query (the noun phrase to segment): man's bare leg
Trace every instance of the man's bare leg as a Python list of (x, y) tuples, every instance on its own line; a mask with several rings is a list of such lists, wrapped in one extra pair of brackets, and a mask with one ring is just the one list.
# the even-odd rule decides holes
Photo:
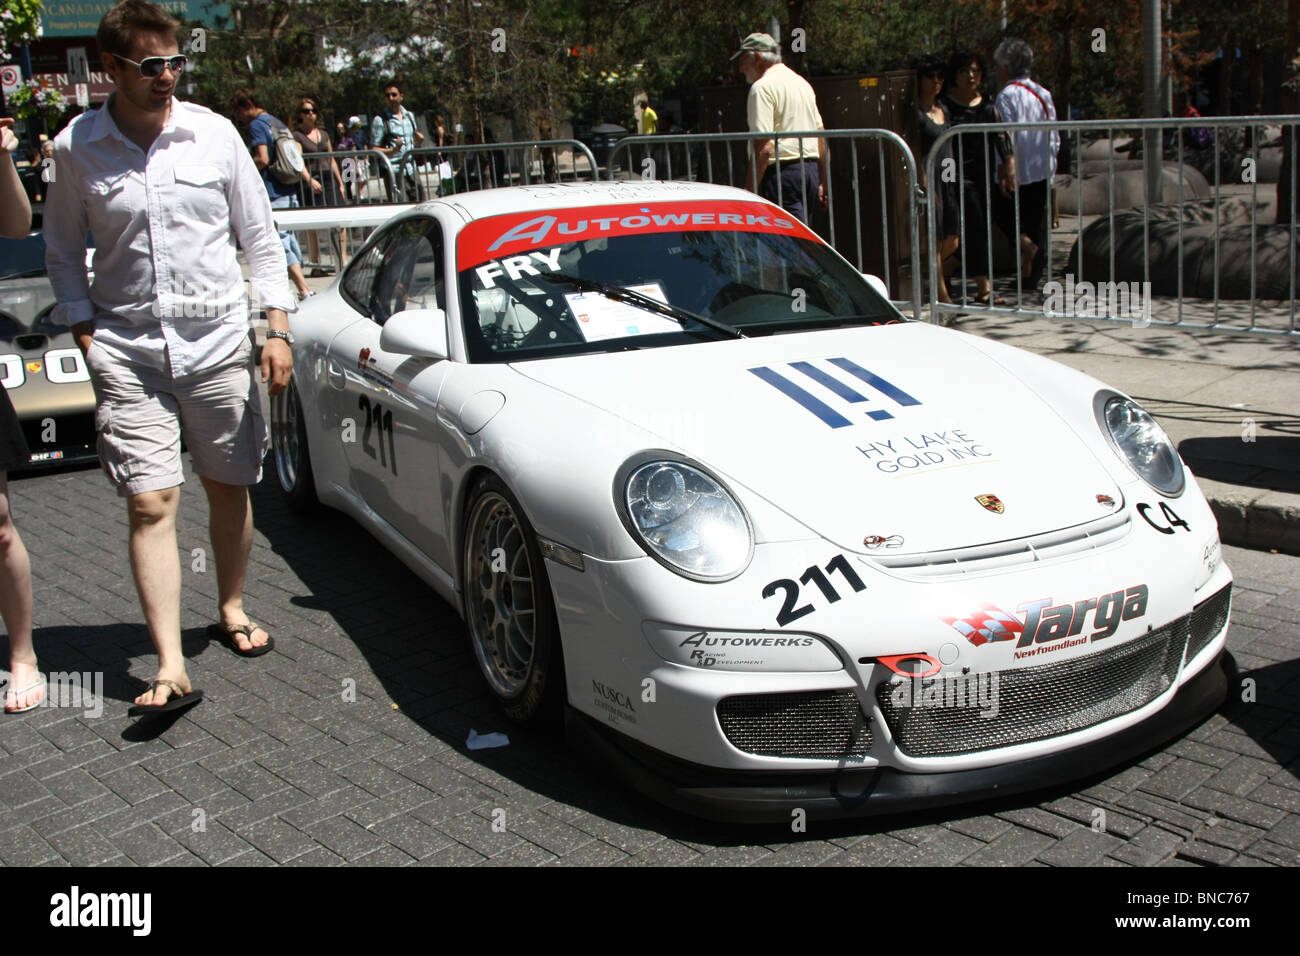
[[(250, 623), (243, 607), (243, 590), (252, 543), (253, 527), (251, 503), (246, 486), (227, 484), (206, 478), (201, 478), (208, 498), (210, 513), (209, 532), (217, 570), (220, 620), (223, 627)], [(260, 628), (253, 631), (252, 640), (246, 635), (236, 633), (232, 636), (240, 649), (246, 651), (265, 644), (270, 636)]]
[[(190, 687), (181, 646), (180, 617), (181, 575), (175, 528), (180, 496), (179, 486), (166, 489), (138, 494), (128, 498), (130, 533), (130, 558), (133, 575), (147, 625), (159, 656), (158, 678), (174, 681), (188, 692)], [(173, 693), (164, 684), (147, 691), (134, 699), (136, 704), (161, 706)]]
[(38, 687), (21, 693), (17, 692), (39, 679), (38, 664), (32, 641), (32, 592), (29, 556), (11, 517), (6, 473), (0, 470), (0, 615), (4, 620), (10, 644), (9, 674), (11, 683), (5, 693), (5, 706), (12, 708), (25, 708), (41, 700), (44, 690)]

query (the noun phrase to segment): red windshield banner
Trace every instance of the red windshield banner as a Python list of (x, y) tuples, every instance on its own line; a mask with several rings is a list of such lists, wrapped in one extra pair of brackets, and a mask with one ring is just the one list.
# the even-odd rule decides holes
[(470, 222), (460, 232), (457, 249), (458, 272), (492, 260), (593, 238), (684, 231), (731, 231), (781, 234), (803, 239), (818, 239), (807, 227), (778, 208), (759, 202), (733, 201), (648, 202), (513, 213)]

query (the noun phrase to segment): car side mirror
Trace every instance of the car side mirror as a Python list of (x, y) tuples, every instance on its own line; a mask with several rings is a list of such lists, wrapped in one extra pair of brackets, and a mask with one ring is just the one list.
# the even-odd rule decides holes
[(873, 274), (866, 273), (862, 273), (863, 277), (868, 283), (876, 291), (887, 301), (892, 301), (890, 297), (888, 289), (884, 281), (879, 277)]
[(394, 314), (383, 325), (380, 338), (380, 348), (387, 352), (436, 359), (446, 359), (449, 353), (445, 312), (440, 309), (420, 309), (404, 310)]

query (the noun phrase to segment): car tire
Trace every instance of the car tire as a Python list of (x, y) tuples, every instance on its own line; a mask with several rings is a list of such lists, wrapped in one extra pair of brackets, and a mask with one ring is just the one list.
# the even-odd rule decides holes
[(558, 717), (564, 696), (564, 675), (561, 646), (548, 575), (533, 530), (514, 496), (494, 474), (477, 479), (468, 498), (463, 537), (462, 588), (464, 615), (476, 659), (491, 690), (510, 719), (520, 723), (547, 722)]
[(295, 380), (291, 378), (285, 390), (270, 399), (271, 411), (272, 453), (279, 482), (291, 508), (300, 513), (308, 513), (315, 510), (319, 504), (315, 488), (302, 408)]

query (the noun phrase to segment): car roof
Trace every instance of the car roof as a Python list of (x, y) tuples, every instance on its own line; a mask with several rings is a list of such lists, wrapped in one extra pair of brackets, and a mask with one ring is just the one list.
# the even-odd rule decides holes
[(626, 181), (551, 183), (489, 189), (460, 194), (452, 198), (427, 202), (418, 208), (426, 211), (433, 206), (448, 205), (456, 209), (467, 221), (512, 213), (627, 203), (663, 201), (704, 201), (713, 200), (766, 202), (751, 192), (731, 187), (691, 182)]

